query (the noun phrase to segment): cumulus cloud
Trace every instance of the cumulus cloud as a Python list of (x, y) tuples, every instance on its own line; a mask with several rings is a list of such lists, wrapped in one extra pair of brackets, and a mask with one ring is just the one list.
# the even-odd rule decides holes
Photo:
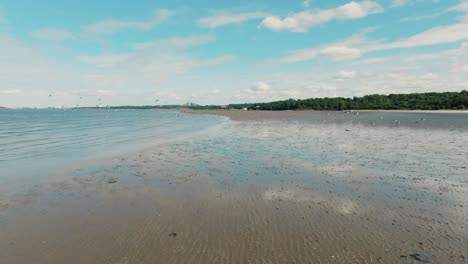
[(291, 51), (288, 56), (280, 60), (283, 62), (291, 63), (305, 61), (315, 59), (321, 57), (329, 58), (333, 60), (344, 60), (353, 59), (361, 56), (361, 50), (343, 45), (329, 45), (331, 46), (326, 46), (318, 48), (313, 48)]
[(323, 56), (330, 57), (336, 60), (340, 60), (351, 59), (359, 57), (361, 55), (361, 51), (359, 49), (347, 47), (348, 46), (328, 46), (320, 50), (319, 55)]
[(391, 4), (391, 7), (399, 7), (407, 5), (409, 2), (410, 4), (410, 0), (393, 0)]
[(159, 9), (154, 11), (154, 15), (152, 19), (144, 21), (121, 20), (117, 19), (112, 19), (100, 21), (92, 24), (87, 25), (83, 27), (83, 31), (90, 34), (97, 35), (109, 35), (121, 31), (126, 30), (130, 30), (147, 31), (162, 23), (175, 14), (175, 12), (170, 10), (164, 9)]
[(439, 0), (393, 0), (391, 4), (390, 3), (390, 7), (395, 8), (396, 8), (419, 3), (438, 3), (441, 1)]
[(132, 44), (131, 47), (134, 49), (139, 50), (151, 48), (179, 48), (181, 49), (206, 44), (214, 40), (216, 38), (211, 35), (195, 35), (193, 36), (187, 36), (173, 37), (164, 39), (160, 39), (151, 41)]
[(468, 1), (464, 1), (459, 4), (450, 8), (449, 7), (449, 11), (457, 11), (468, 12)]
[(198, 20), (198, 24), (202, 27), (211, 28), (215, 28), (230, 24), (239, 24), (250, 20), (263, 18), (269, 14), (261, 12), (257, 12), (235, 13), (222, 12), (211, 16), (204, 17)]
[[(163, 100), (172, 102), (183, 97), (171, 97), (170, 92), (184, 94), (192, 89), (192, 80), (180, 81), (183, 78), (188, 78), (186, 74), (191, 70), (218, 65), (234, 60), (235, 56), (229, 54), (205, 58), (200, 58), (187, 52), (187, 48), (208, 41), (212, 37), (176, 37), (165, 39), (159, 39), (160, 43), (164, 43), (168, 48), (160, 49), (160, 46), (140, 45), (137, 50), (134, 46), (127, 53), (106, 53), (94, 56), (86, 55), (79, 55), (75, 58), (84, 65), (70, 63), (64, 64), (54, 61), (49, 61), (43, 50), (19, 41), (7, 34), (0, 34), (0, 50), (2, 50), (2, 60), (0, 60), (0, 81), (2, 85), (0, 94), (9, 96), (0, 96), (0, 106), (54, 106), (95, 105), (97, 98), (103, 96), (102, 104), (143, 104), (153, 102), (147, 98), (152, 98), (155, 91), (163, 92), (166, 96)], [(52, 93), (54, 94), (53, 99), (47, 96)], [(207, 86), (198, 85), (205, 90)], [(176, 75), (181, 78), (173, 79)]]
[(423, 19), (437, 16), (445, 14), (448, 12), (461, 12), (465, 14), (458, 22), (453, 24), (435, 27), (414, 35), (410, 37), (386, 44), (375, 47), (375, 50), (380, 50), (400, 48), (409, 48), (421, 46), (426, 46), (450, 43), (456, 42), (468, 39), (468, 1), (464, 1), (459, 4), (441, 12), (431, 15), (404, 19), (404, 21), (410, 21)]
[[(1, 52), (0, 69), (1, 94), (6, 96), (0, 96), (0, 105), (13, 107), (20, 106), (49, 106), (57, 104), (69, 102), (67, 98), (61, 94), (65, 94), (64, 90), (72, 90), (78, 86), (80, 82), (75, 79), (79, 71), (69, 65), (63, 65), (56, 63), (51, 63), (43, 53), (38, 49), (16, 39), (9, 34), (5, 33), (0, 33), (0, 48)], [(55, 95), (59, 95), (52, 100), (47, 97), (53, 90)]]
[(452, 71), (455, 72), (468, 73), (468, 64), (454, 64), (452, 67)]
[(113, 19), (104, 20), (83, 26), (81, 32), (73, 32), (58, 28), (43, 28), (30, 33), (31, 36), (37, 39), (51, 41), (62, 41), (73, 38), (87, 38), (105, 35), (109, 35), (126, 30), (149, 31), (158, 25), (164, 22), (172, 16), (175, 15), (175, 12), (167, 9), (158, 9), (155, 10), (152, 18), (148, 20), (136, 21), (131, 20)]
[(332, 64), (312, 64), (307, 67), (301, 67), (301, 70), (274, 73), (268, 72), (261, 76), (257, 76), (275, 88), (266, 94), (257, 96), (243, 91), (237, 94), (239, 101), (257, 102), (266, 101), (272, 101), (289, 98), (334, 97), (339, 96), (350, 97), (371, 94), (411, 93), (420, 92), (434, 92), (459, 91), (468, 88), (468, 74), (464, 73), (468, 71), (468, 44), (461, 44), (456, 48), (429, 53), (385, 55), (381, 57), (375, 57), (358, 60), (349, 60), (337, 61)]
[(21, 93), (21, 90), (19, 89), (7, 89), (5, 90), (0, 90), (0, 94), (4, 95), (8, 95), (17, 94)]
[[(80, 56), (76, 58), (84, 63), (89, 64), (95, 67), (99, 70), (99, 74), (94, 74), (87, 77), (86, 82), (88, 86), (103, 89), (118, 89), (115, 87), (139, 87), (140, 92), (148, 91), (160, 86), (164, 83), (168, 82), (176, 76), (182, 75), (193, 69), (199, 69), (210, 66), (222, 64), (236, 59), (236, 57), (228, 54), (209, 58), (199, 58), (190, 54), (187, 49), (193, 46), (200, 45), (207, 43), (214, 38), (210, 36), (199, 35), (201, 36), (187, 36), (159, 39), (142, 43), (137, 43), (130, 45), (131, 51), (124, 53), (115, 53), (92, 56)], [(166, 92), (166, 96), (170, 96), (175, 100), (181, 100), (186, 97), (168, 95)], [(188, 89), (190, 85), (184, 84)]]
[(308, 7), (309, 7), (311, 2), (313, 1), (311, 0), (305, 0), (302, 2), (302, 6), (307, 8)]
[[(457, 23), (434, 27), (416, 34), (409, 37), (391, 42), (387, 42), (382, 40), (373, 40), (366, 37), (367, 31), (362, 32), (342, 41), (322, 46), (290, 51), (288, 55), (280, 60), (280, 62), (292, 63), (317, 59), (322, 57), (329, 58), (336, 61), (356, 59), (367, 53), (372, 52), (396, 49), (403, 49), (424, 46), (430, 46), (443, 44), (460, 42), (468, 39), (468, 14), (465, 14)], [(452, 11), (468, 12), (468, 4), (463, 3), (448, 9)]]
[(372, 14), (380, 13), (384, 11), (383, 7), (377, 3), (372, 1), (367, 1), (357, 2), (353, 1), (336, 8), (323, 10), (309, 11), (305, 11), (293, 14), (287, 17), (283, 18), (276, 16), (269, 16), (264, 19), (259, 26), (275, 31), (279, 31), (286, 30), (294, 32), (307, 32), (310, 28), (335, 20), (351, 20), (363, 18)]
[(254, 83), (249, 87), (250, 88), (244, 89), (236, 94), (235, 97), (242, 100), (250, 100), (250, 99), (258, 101), (260, 96), (264, 101), (267, 98), (271, 98), (271, 94), (272, 95), (276, 93), (272, 88), (272, 86), (268, 83), (264, 81), (258, 81)]
[(338, 77), (340, 78), (347, 79), (351, 79), (356, 77), (357, 75), (358, 74), (354, 71), (346, 71), (342, 70), (338, 72)]
[[(108, 72), (101, 77), (104, 79), (123, 79), (118, 75), (127, 76), (133, 76), (133, 78), (139, 78), (150, 82), (154, 85), (158, 84), (175, 76), (186, 72), (192, 69), (205, 66), (218, 65), (235, 59), (236, 57), (232, 55), (225, 55), (207, 59), (201, 59), (193, 58), (189, 55), (184, 53), (172, 52), (165, 51), (161, 52), (156, 52), (151, 50), (124, 54), (115, 54), (92, 56), (81, 56), (76, 58), (82, 62), (93, 65), (98, 68), (106, 69)], [(149, 85), (145, 85), (147, 88)]]
[(262, 93), (267, 92), (271, 90), (271, 85), (268, 84), (268, 83), (261, 81), (260, 81), (253, 84), (251, 89), (250, 90), (257, 93)]
[[(293, 76), (282, 76), (281, 81), (278, 86), (283, 87), (287, 87), (287, 80), (295, 80), (292, 86), (305, 91), (310, 87), (314, 94), (322, 96), (356, 96), (377, 93), (383, 94), (396, 93), (429, 92), (458, 91), (466, 88), (468, 84), (468, 74), (459, 74), (465, 70), (466, 61), (468, 61), (468, 47), (459, 46), (461, 47), (448, 51), (444, 51), (427, 54), (421, 54), (412, 56), (404, 55), (382, 57), (386, 60), (380, 60), (379, 63), (369, 62), (371, 64), (363, 65), (352, 62), (346, 66), (354, 68), (356, 73), (353, 78), (347, 78), (345, 82), (340, 82), (340, 80), (326, 72), (316, 72), (316, 74), (310, 74), (310, 70), (301, 74)], [(322, 90), (319, 85), (314, 87), (309, 85), (314, 84), (319, 84), (324, 82), (336, 87), (331, 90)], [(346, 76), (353, 76), (355, 73), (345, 73)], [(343, 74), (339, 73), (341, 79), (343, 80)]]
[(425, 46), (436, 45), (440, 44), (451, 43), (468, 39), (468, 15), (462, 19), (461, 22), (454, 24), (445, 26), (441, 26), (435, 27), (412, 36), (408, 38), (397, 41), (383, 45), (375, 47), (374, 50), (380, 50), (402, 48), (409, 48), (421, 46)]
[(79, 56), (77, 59), (82, 62), (86, 63), (91, 64), (99, 68), (101, 68), (112, 67), (124, 62), (130, 58), (132, 56), (129, 54), (111, 54), (111, 55), (89, 56)]
[[(229, 61), (236, 58), (232, 55), (225, 55), (203, 60), (198, 60), (188, 59), (189, 55), (185, 54), (185, 50), (191, 47), (205, 44), (215, 39), (210, 35), (194, 35), (192, 36), (185, 36), (173, 37), (132, 44), (129, 46), (134, 50), (126, 53), (119, 53), (91, 56), (78, 56), (77, 59), (82, 62), (93, 65), (98, 68), (115, 67), (127, 67), (131, 65), (136, 68), (149, 69), (151, 65), (159, 65), (163, 68), (165, 62), (168, 70), (171, 65), (183, 72), (187, 68), (191, 68), (196, 66), (213, 65)], [(165, 71), (161, 69), (163, 73)]]
[(209, 90), (208, 94), (215, 95), (221, 94), (221, 90), (219, 89), (214, 89), (210, 91)]

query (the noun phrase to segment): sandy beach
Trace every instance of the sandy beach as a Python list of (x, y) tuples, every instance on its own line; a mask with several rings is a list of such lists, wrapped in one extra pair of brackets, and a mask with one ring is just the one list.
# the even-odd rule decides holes
[(428, 260), (432, 263), (468, 263), (468, 170), (466, 166), (468, 131), (464, 122), (467, 117), (440, 117), (431, 113), (398, 114), (362, 113), (358, 115), (335, 112), (288, 111), (284, 112), (240, 111), (183, 111), (180, 115), (190, 114), (223, 115), (230, 119), (201, 133), (114, 157), (75, 164), (56, 172), (33, 184), (10, 182), (0, 185), (0, 263), (35, 264), (84, 263), (143, 263), (417, 263)]
[[(288, 111), (248, 111), (232, 109), (220, 110), (202, 110), (180, 109), (180, 113), (202, 114), (226, 116), (235, 121), (259, 120), (264, 119), (280, 119), (284, 118), (301, 119), (309, 120), (314, 117), (321, 117), (324, 115), (342, 115), (343, 111), (316, 111), (310, 110)], [(430, 113), (435, 114), (451, 113), (464, 114), (468, 114), (468, 110), (352, 110), (350, 113), (368, 112), (373, 113), (412, 113), (419, 114), (417, 113), (428, 114)]]

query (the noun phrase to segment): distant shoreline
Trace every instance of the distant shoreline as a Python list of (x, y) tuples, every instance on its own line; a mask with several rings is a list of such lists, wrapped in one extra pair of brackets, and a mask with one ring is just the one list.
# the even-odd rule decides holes
[[(192, 114), (198, 114), (213, 115), (224, 116), (234, 121), (242, 121), (267, 119), (269, 120), (295, 118), (300, 118), (312, 115), (317, 115), (325, 113), (329, 113), (338, 114), (346, 112), (344, 111), (330, 111), (308, 110), (282, 110), (278, 111), (270, 110), (248, 110), (250, 111), (233, 109), (231, 110), (227, 109), (223, 110), (196, 110), (184, 108), (181, 108), (176, 110), (181, 113)], [(364, 112), (384, 112), (407, 113), (445, 113), (443, 114), (455, 113), (468, 114), (468, 110), (360, 110), (358, 111), (354, 110), (349, 113)]]

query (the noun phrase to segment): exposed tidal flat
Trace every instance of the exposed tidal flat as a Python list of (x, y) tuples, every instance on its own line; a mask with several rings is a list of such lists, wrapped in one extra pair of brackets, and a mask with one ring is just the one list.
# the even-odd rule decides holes
[[(117, 133), (111, 127), (100, 134), (103, 139), (89, 147), (83, 143), (70, 147), (66, 155), (49, 155), (48, 151), (37, 150), (38, 156), (25, 155), (12, 159), (12, 153), (3, 152), (6, 158), (0, 162), (1, 175), (0, 180), (0, 263), (286, 263), (415, 263), (414, 255), (419, 254), (432, 263), (468, 263), (468, 113), (350, 112), (327, 112), (197, 111), (198, 115), (180, 113), (152, 111), (135, 111), (122, 115), (110, 113), (110, 119), (126, 131)], [(59, 165), (47, 170), (22, 170), (21, 176), (9, 177), (3, 171), (15, 171), (39, 159), (52, 164), (56, 161)], [(91, 128), (87, 132), (64, 141), (93, 139), (97, 132)], [(139, 148), (130, 148), (136, 124), (140, 126), (140, 137), (134, 137)], [(89, 113), (81, 118), (96, 119), (101, 113)], [(109, 128), (104, 119), (95, 126)], [(175, 126), (184, 131), (183, 136), (171, 128)], [(93, 158), (81, 159), (78, 151)], [(68, 120), (76, 120), (71, 112)], [(165, 126), (156, 125), (164, 119)], [(116, 135), (122, 137), (120, 142), (115, 140)], [(93, 152), (107, 152), (98, 156)], [(228, 120), (215, 115), (228, 116)]]

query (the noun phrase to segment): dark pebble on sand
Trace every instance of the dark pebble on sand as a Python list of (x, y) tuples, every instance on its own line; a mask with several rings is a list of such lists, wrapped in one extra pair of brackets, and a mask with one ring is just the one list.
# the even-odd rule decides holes
[(430, 262), (430, 258), (429, 256), (416, 253), (417, 254), (410, 254), (409, 257), (410, 258), (414, 260), (427, 263)]
[(170, 233), (169, 236), (175, 238), (177, 235), (177, 233)]

